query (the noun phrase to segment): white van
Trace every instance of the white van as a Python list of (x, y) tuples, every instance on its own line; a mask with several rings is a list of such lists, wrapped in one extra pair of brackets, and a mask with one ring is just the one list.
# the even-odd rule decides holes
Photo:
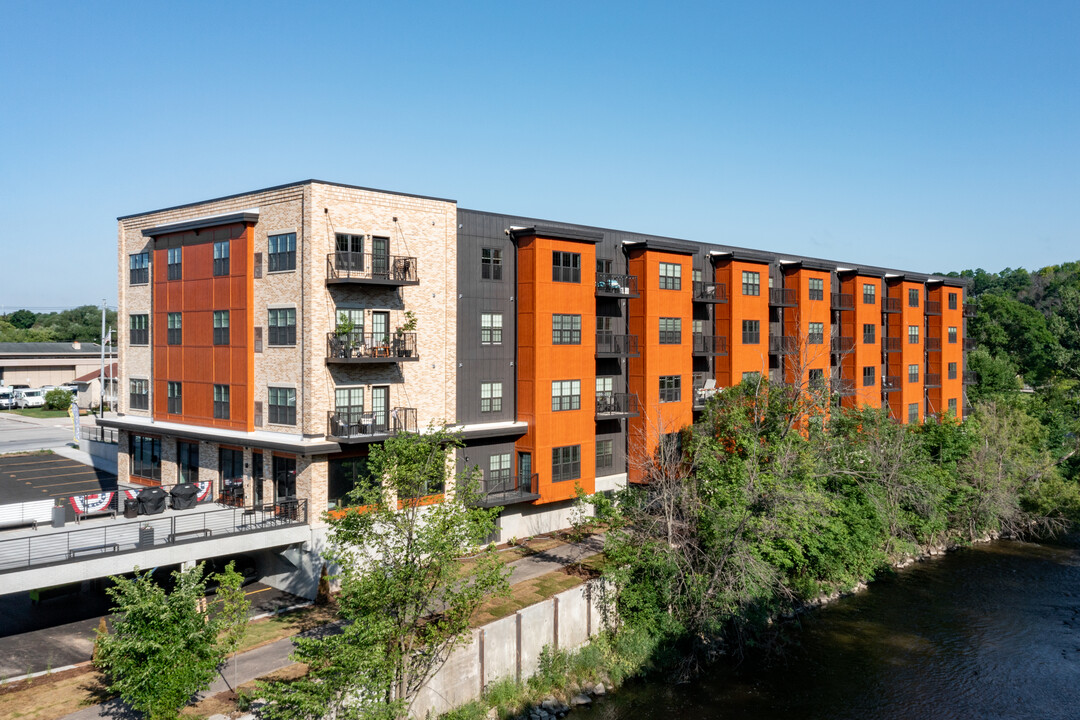
[(14, 392), (8, 388), (0, 389), (0, 410), (9, 410), (15, 407)]
[(17, 408), (40, 407), (44, 407), (45, 404), (44, 391), (40, 389), (22, 389), (15, 392), (15, 404)]

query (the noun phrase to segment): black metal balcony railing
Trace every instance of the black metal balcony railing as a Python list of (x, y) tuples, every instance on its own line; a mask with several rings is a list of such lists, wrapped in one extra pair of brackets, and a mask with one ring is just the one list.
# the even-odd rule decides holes
[(636, 275), (605, 273), (596, 273), (596, 295), (607, 297), (638, 297), (638, 279)]
[(941, 387), (941, 373), (925, 373), (924, 386), (930, 388), (937, 388)]
[(797, 306), (797, 295), (794, 289), (784, 288), (769, 288), (769, 304), (777, 306), (792, 307)]
[(797, 352), (798, 346), (796, 337), (791, 336), (769, 336), (769, 352), (780, 354)]
[(831, 305), (834, 310), (851, 310), (855, 308), (854, 295), (847, 293), (831, 293)]
[(480, 495), (477, 504), (481, 507), (493, 507), (523, 502), (528, 502), (539, 498), (538, 491), (538, 473), (525, 476), (497, 475), (493, 477), (485, 477), (481, 480), (479, 489)]
[(977, 372), (972, 371), (963, 371), (963, 384), (974, 384), (978, 382)]
[(345, 334), (329, 333), (327, 340), (327, 362), (366, 363), (418, 361), (415, 332), (391, 333), (349, 333)]
[(844, 353), (853, 351), (855, 346), (854, 338), (848, 337), (833, 337), (831, 340), (831, 348), (833, 353)]
[(623, 417), (631, 417), (639, 415), (637, 394), (628, 393), (615, 393), (597, 392), (596, 397), (596, 405), (595, 414), (597, 419), (607, 419)]
[(884, 376), (882, 383), (882, 388), (887, 392), (899, 391), (901, 387), (901, 376)]
[(717, 282), (693, 281), (693, 300), (701, 302), (725, 303), (728, 302), (726, 292), (726, 284)]
[(213, 540), (228, 536), (275, 529), (308, 522), (307, 499), (287, 499), (266, 505), (229, 507), (205, 512), (183, 511), (167, 515), (145, 517), (128, 522), (118, 521), (96, 525), (90, 528), (0, 540), (0, 573), (31, 567), (52, 565), (83, 560), (107, 554), (127, 553), (182, 543)]
[(882, 306), (883, 312), (890, 313), (896, 313), (901, 312), (901, 300), (898, 298), (888, 297), (884, 297)]
[(940, 301), (935, 301), (927, 300), (925, 303), (925, 315), (940, 316), (942, 313), (942, 305)]
[(963, 350), (968, 351), (976, 349), (977, 344), (974, 338), (963, 338)]
[(350, 408), (344, 408), (328, 412), (328, 437), (341, 440), (363, 439), (375, 436), (391, 435), (406, 432), (417, 433), (417, 408), (394, 407), (388, 413), (379, 413)]
[(702, 372), (697, 372), (692, 374), (692, 380), (693, 394), (692, 407), (696, 409), (700, 409), (704, 407), (708, 399), (717, 392), (716, 381), (708, 373)]
[(941, 351), (942, 347), (942, 343), (941, 338), (935, 337), (926, 337), (926, 351), (937, 352)]
[(726, 355), (728, 353), (727, 338), (724, 336), (715, 336), (693, 333), (693, 354), (699, 355), (714, 356)]
[(327, 282), (343, 282), (347, 281), (398, 286), (419, 284), (417, 269), (417, 261), (416, 257), (366, 253), (344, 252), (334, 252), (327, 255)]
[(883, 337), (882, 340), (882, 349), (886, 352), (899, 352), (902, 348), (902, 338)]
[(962, 311), (963, 317), (968, 318), (975, 317), (977, 313), (977, 306), (973, 303), (964, 303)]
[(598, 332), (596, 338), (596, 354), (603, 356), (637, 356), (639, 352), (638, 337), (634, 335), (620, 335), (608, 332)]
[(831, 378), (830, 382), (831, 386), (831, 393), (843, 396), (855, 395), (855, 384), (853, 380), (841, 378)]

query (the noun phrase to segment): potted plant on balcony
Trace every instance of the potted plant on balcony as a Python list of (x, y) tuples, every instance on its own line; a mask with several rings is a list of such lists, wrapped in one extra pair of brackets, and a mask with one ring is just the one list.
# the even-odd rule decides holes
[(396, 328), (395, 334), (396, 354), (400, 357), (411, 357), (413, 349), (407, 346), (405, 333), (415, 332), (417, 325), (417, 319), (414, 313), (409, 310), (404, 311), (405, 321)]
[(351, 345), (352, 339), (351, 335), (354, 329), (354, 324), (349, 317), (345, 313), (341, 313), (338, 320), (335, 330), (337, 344), (337, 348), (340, 352), (342, 357), (351, 357)]

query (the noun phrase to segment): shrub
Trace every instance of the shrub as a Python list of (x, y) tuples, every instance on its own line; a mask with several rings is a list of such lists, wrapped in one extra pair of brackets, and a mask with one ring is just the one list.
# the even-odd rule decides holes
[(47, 409), (54, 410), (67, 410), (70, 406), (72, 402), (72, 392), (58, 388), (54, 388), (46, 393), (45, 400), (45, 405)]

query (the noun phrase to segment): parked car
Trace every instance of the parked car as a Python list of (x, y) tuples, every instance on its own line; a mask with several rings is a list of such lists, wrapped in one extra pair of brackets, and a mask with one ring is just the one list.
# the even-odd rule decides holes
[(5, 391), (6, 392), (0, 392), (0, 410), (9, 410), (15, 407), (15, 402), (14, 393)]
[(23, 390), (17, 390), (15, 394), (15, 404), (17, 408), (42, 407), (45, 405), (44, 391), (40, 389), (25, 389)]

